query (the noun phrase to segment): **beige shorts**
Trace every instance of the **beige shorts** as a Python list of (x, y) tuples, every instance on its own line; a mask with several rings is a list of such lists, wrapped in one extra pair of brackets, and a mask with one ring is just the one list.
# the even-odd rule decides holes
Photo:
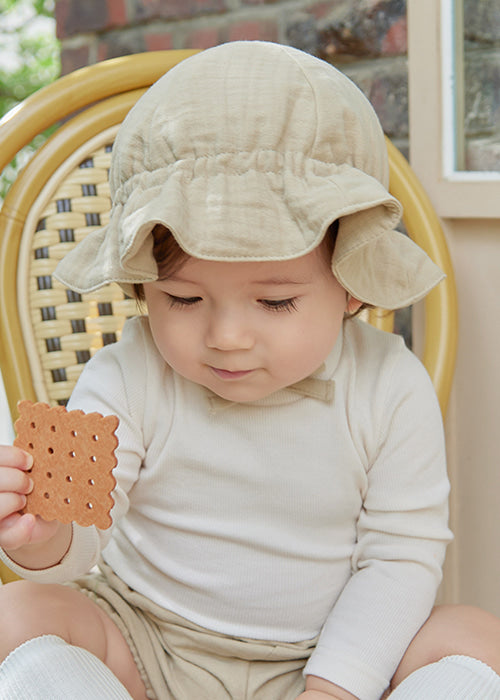
[(101, 565), (101, 573), (88, 575), (70, 585), (84, 592), (110, 616), (120, 629), (129, 644), (147, 689), (148, 698), (159, 700), (294, 700), (304, 689), (303, 667), (316, 645), (317, 639), (294, 643), (286, 643), (237, 638), (210, 631), (160, 607), (126, 586), (106, 565)]

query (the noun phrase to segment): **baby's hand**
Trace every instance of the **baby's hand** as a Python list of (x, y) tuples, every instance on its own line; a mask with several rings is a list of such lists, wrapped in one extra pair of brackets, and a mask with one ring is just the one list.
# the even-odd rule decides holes
[(356, 696), (353, 695), (342, 688), (321, 678), (310, 675), (306, 677), (306, 690), (297, 697), (297, 700), (357, 700)]
[(26, 504), (26, 496), (32, 490), (33, 486), (29, 473), (33, 460), (31, 455), (16, 447), (6, 446), (0, 446), (0, 546), (6, 550), (16, 550), (26, 545), (46, 542), (54, 536), (59, 526), (56, 521), (47, 522), (30, 514), (24, 514), (20, 513)]

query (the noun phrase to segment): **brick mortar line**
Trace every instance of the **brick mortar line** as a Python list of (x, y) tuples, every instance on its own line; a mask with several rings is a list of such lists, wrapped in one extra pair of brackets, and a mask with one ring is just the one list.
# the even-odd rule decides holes
[(284, 2), (262, 5), (240, 5), (234, 8), (230, 7), (223, 11), (197, 14), (190, 17), (183, 17), (178, 19), (157, 17), (134, 20), (131, 16), (130, 3), (126, 4), (126, 23), (110, 27), (100, 28), (82, 34), (78, 33), (71, 36), (61, 38), (62, 43), (68, 42), (78, 36), (101, 36), (116, 32), (140, 30), (142, 28), (159, 27), (165, 31), (172, 31), (173, 26), (181, 29), (199, 24), (204, 28), (223, 27), (227, 22), (261, 20), (278, 19), (283, 21), (294, 12), (305, 12), (310, 8), (321, 4), (320, 0), (289, 0)]

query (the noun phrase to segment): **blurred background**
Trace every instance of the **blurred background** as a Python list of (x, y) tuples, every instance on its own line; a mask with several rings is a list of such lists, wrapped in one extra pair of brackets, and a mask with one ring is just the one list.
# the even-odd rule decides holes
[[(408, 153), (408, 77), (407, 0), (84, 0), (0, 0), (0, 116), (39, 87), (72, 70), (112, 57), (159, 49), (203, 48), (238, 39), (269, 40), (291, 45), (331, 62), (352, 78), (371, 100), (386, 132), (403, 152)], [(483, 171), (500, 170), (500, 147), (498, 128), (500, 101), (500, 6), (497, 0), (459, 0), (462, 8), (464, 67), (464, 103), (462, 116), (466, 142), (461, 169)], [(434, 29), (429, 22), (429, 33)]]
[[(446, 426), (450, 476), (452, 482), (451, 519), (456, 538), (448, 553), (442, 596), (443, 600), (478, 604), (500, 615), (500, 461), (497, 435), (500, 412), (500, 324), (498, 308), (500, 289), (500, 0), (0, 0), (0, 116), (38, 88), (73, 70), (113, 57), (158, 49), (207, 48), (220, 43), (242, 39), (274, 41), (298, 47), (335, 65), (355, 81), (371, 101), (389, 138), (407, 155), (440, 217), (446, 235), (456, 273), (460, 318), (457, 366)], [(17, 170), (33, 149), (28, 149), (0, 178), (0, 198)], [(2, 409), (0, 392), (0, 439), (9, 440), (13, 432), (5, 405)], [(48, 136), (41, 133), (36, 143)]]

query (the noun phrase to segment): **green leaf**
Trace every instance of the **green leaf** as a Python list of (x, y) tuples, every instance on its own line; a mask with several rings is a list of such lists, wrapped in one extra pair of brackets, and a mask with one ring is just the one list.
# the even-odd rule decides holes
[[(60, 45), (55, 35), (54, 0), (0, 0), (0, 117), (36, 91), (58, 78), (60, 74)], [(17, 172), (46, 138), (50, 132), (46, 132), (34, 140), (4, 171), (0, 176), (0, 202), (4, 197), (6, 192), (15, 178)]]

